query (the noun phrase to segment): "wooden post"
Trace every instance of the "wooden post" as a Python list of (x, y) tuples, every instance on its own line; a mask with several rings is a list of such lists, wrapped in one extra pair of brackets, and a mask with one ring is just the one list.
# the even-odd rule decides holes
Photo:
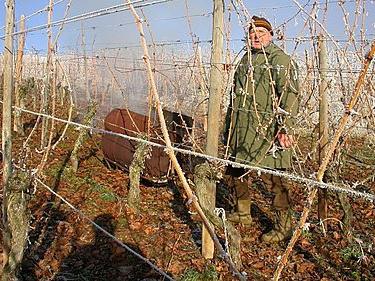
[(194, 195), (188, 183), (174, 152), (172, 144), (169, 136), (167, 127), (158, 93), (152, 68), (149, 57), (150, 58), (145, 38), (141, 20), (136, 11), (129, 0), (126, 0), (136, 21), (136, 24), (139, 32), (141, 44), (144, 51), (143, 59), (145, 63), (146, 67), (149, 85), (156, 107), (160, 125), (166, 147), (166, 153), (169, 157), (174, 168), (178, 176), (189, 201), (190, 201), (205, 225), (212, 237), (219, 252), (224, 258), (224, 259), (228, 264), (233, 273), (233, 276), (237, 276), (242, 281), (246, 280), (246, 277), (241, 273), (237, 269), (233, 262), (223, 249), (215, 233), (214, 229), (208, 220), (196, 197)]
[[(23, 56), (24, 52), (25, 40), (26, 34), (24, 33), (25, 27), (25, 18), (23, 14), (21, 17), (19, 31), (21, 32), (18, 39), (18, 45), (16, 65), (15, 78), (15, 105), (16, 107), (20, 107), (22, 103), (21, 101), (24, 97), (21, 96), (20, 89), (20, 85), (22, 81)], [(22, 135), (24, 134), (22, 118), (21, 111), (16, 109), (15, 111), (14, 120), (14, 131)]]
[(83, 51), (84, 69), (85, 88), (86, 97), (87, 107), (89, 107), (91, 102), (91, 95), (88, 82), (88, 67), (86, 50), (85, 33), (83, 23), (81, 23), (81, 46)]
[[(129, 207), (138, 215), (140, 211), (141, 193), (139, 185), (140, 185), (141, 176), (145, 168), (145, 162), (148, 156), (151, 152), (151, 147), (147, 144), (143, 142), (139, 142), (136, 146), (136, 149), (134, 153), (132, 162), (129, 168), (129, 190), (127, 200)], [(147, 139), (147, 135), (142, 133), (137, 136), (143, 139)]]
[[(48, 21), (48, 50), (47, 57), (46, 74), (44, 84), (45, 82), (43, 93), (43, 111), (44, 115), (49, 113), (48, 107), (49, 103), (50, 87), (50, 77), (51, 71), (52, 53), (54, 47), (52, 43), (52, 26), (51, 26), (53, 11), (54, 0), (49, 0)], [(42, 122), (41, 145), (41, 149), (44, 149), (47, 144), (48, 138), (47, 139), (48, 133), (48, 118), (42, 116)]]
[[(223, 81), (223, 64), (222, 66), (223, 58), (224, 30), (224, 4), (223, 0), (214, 0), (213, 19), (213, 24), (211, 60), (210, 83), (210, 92), (208, 108), (208, 122), (207, 131), (206, 154), (217, 157), (218, 151), (219, 130), (220, 116), (220, 107), (222, 98), (223, 86), (222, 79)], [(208, 259), (213, 258), (214, 248), (214, 244), (206, 228), (203, 226), (202, 233), (202, 255)], [(211, 206), (205, 206), (209, 211), (215, 208), (216, 185), (213, 180), (207, 187), (207, 190), (208, 201), (211, 202)]]
[[(349, 103), (346, 107), (346, 110), (341, 118), (337, 129), (330, 144), (328, 144), (325, 157), (324, 157), (322, 162), (317, 173), (317, 181), (323, 182), (323, 177), (324, 175), (330, 160), (335, 150), (340, 138), (351, 115), (353, 109), (357, 102), (361, 92), (368, 69), (375, 55), (375, 41), (373, 41), (371, 48), (365, 59), (361, 72), (355, 86), (354, 92)], [(313, 188), (308, 195), (307, 201), (302, 212), (300, 221), (297, 227), (294, 232), (292, 237), (282, 257), (274, 274), (273, 281), (278, 281), (280, 277), (281, 273), (287, 262), (290, 254), (294, 246), (302, 232), (304, 226), (310, 211), (317, 192), (317, 188)]]
[[(328, 85), (327, 78), (328, 62), (327, 53), (326, 40), (323, 35), (319, 35), (318, 43), (319, 65), (319, 73), (320, 77), (319, 90), (319, 165), (321, 165), (324, 158), (327, 152), (328, 136), (328, 112), (327, 93)], [(327, 189), (318, 189), (318, 215), (320, 220), (324, 222), (324, 226), (326, 230), (327, 224), (325, 220), (327, 217)]]
[(3, 238), (3, 265), (2, 280), (9, 280), (10, 274), (7, 269), (9, 262), (9, 255), (11, 248), (11, 235), (8, 223), (8, 199), (10, 191), (10, 182), (12, 175), (12, 158), (11, 154), (12, 148), (12, 128), (11, 124), (12, 104), (13, 82), (13, 43), (14, 21), (14, 0), (6, 0), (5, 38), (4, 47), (3, 92), (2, 140), (3, 162), (3, 199), (2, 206), (3, 232), (2, 230)]
[[(81, 148), (86, 140), (88, 131), (88, 129), (82, 128), (80, 128), (78, 137), (77, 138), (73, 149), (71, 153), (70, 160), (71, 164), (74, 171), (76, 173), (78, 169), (79, 161), (78, 153)], [(93, 101), (91, 101), (89, 105), (87, 107), (87, 112), (85, 116), (84, 115), (83, 125), (88, 126), (89, 126), (93, 123), (93, 119), (94, 119), (97, 112), (97, 103)]]

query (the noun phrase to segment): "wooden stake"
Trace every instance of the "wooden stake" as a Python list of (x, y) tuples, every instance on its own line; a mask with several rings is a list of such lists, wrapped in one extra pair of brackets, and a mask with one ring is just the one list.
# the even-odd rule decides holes
[[(47, 56), (46, 75), (44, 80), (45, 86), (44, 84), (43, 97), (43, 105), (42, 112), (48, 116), (49, 112), (48, 105), (49, 107), (50, 85), (50, 80), (52, 56), (54, 46), (52, 40), (52, 26), (51, 26), (53, 11), (54, 0), (49, 0), (48, 15), (48, 49)], [(41, 149), (44, 149), (46, 147), (48, 139), (48, 118), (42, 116), (42, 121), (41, 144)]]
[[(327, 78), (328, 62), (327, 53), (326, 40), (323, 35), (320, 35), (318, 43), (319, 61), (319, 72), (320, 76), (319, 93), (320, 98), (319, 99), (319, 165), (321, 165), (324, 157), (326, 155), (328, 142), (328, 108), (327, 97), (328, 83)], [(318, 214), (320, 221), (323, 221), (323, 225), (325, 230), (327, 229), (327, 189), (318, 189)]]
[[(24, 31), (25, 29), (25, 19), (24, 15), (21, 16), (19, 32), (20, 32), (18, 39), (18, 45), (16, 65), (15, 78), (15, 106), (20, 107), (22, 103), (21, 100), (25, 97), (21, 97), (20, 89), (20, 85), (22, 81), (23, 56), (24, 52), (25, 40), (26, 35)], [(14, 131), (20, 134), (20, 135), (24, 135), (23, 125), (21, 111), (16, 109), (14, 117)]]
[[(75, 142), (74, 147), (71, 153), (70, 160), (73, 169), (75, 173), (76, 173), (78, 169), (79, 161), (78, 153), (84, 144), (87, 138), (87, 135), (89, 130), (84, 128), (80, 128), (78, 137), (77, 138)], [(87, 107), (87, 112), (85, 116), (84, 117), (83, 123), (85, 126), (89, 126), (92, 124), (93, 120), (94, 119), (97, 112), (97, 103), (93, 101), (91, 101), (89, 105)]]
[[(336, 147), (340, 137), (344, 130), (353, 109), (356, 104), (362, 88), (367, 71), (375, 53), (375, 41), (373, 41), (371, 49), (365, 59), (362, 70), (358, 79), (355, 86), (354, 92), (345, 112), (340, 121), (340, 123), (332, 141), (327, 149), (326, 155), (321, 164), (317, 174), (317, 180), (321, 183), (328, 164)], [(289, 255), (302, 232), (309, 213), (311, 209), (312, 204), (317, 192), (318, 188), (313, 188), (309, 193), (307, 200), (307, 203), (303, 210), (300, 221), (282, 257), (274, 274), (274, 279), (275, 281), (279, 280), (281, 273), (287, 262)]]
[(205, 215), (197, 199), (194, 195), (190, 187), (173, 150), (170, 138), (169, 137), (167, 128), (160, 101), (158, 94), (152, 69), (146, 40), (145, 39), (141, 21), (133, 6), (130, 4), (130, 0), (125, 0), (128, 4), (133, 15), (136, 20), (136, 24), (140, 35), (141, 44), (144, 51), (144, 55), (143, 57), (146, 67), (148, 77), (153, 99), (154, 99), (164, 140), (166, 145), (166, 152), (168, 155), (185, 191), (189, 201), (194, 207), (210, 234), (218, 250), (230, 267), (234, 275), (241, 280), (247, 280), (237, 269), (229, 257), (223, 249), (218, 239), (212, 226)]
[[(131, 209), (138, 215), (140, 211), (141, 193), (139, 185), (140, 185), (141, 175), (145, 168), (145, 162), (147, 157), (151, 152), (151, 146), (143, 142), (139, 142), (136, 146), (136, 149), (134, 153), (132, 162), (129, 168), (129, 189), (127, 199), (128, 204)], [(147, 139), (147, 135), (138, 134), (138, 138)]]
[(10, 180), (12, 176), (12, 134), (11, 118), (12, 110), (13, 78), (13, 42), (14, 22), (14, 0), (6, 0), (5, 38), (4, 47), (3, 94), (2, 138), (3, 164), (3, 200), (2, 204), (3, 234), (3, 265), (2, 280), (5, 281), (10, 279), (9, 270), (7, 270), (9, 263), (9, 254), (11, 250), (11, 235), (8, 223), (8, 199), (10, 195)]
[(81, 26), (81, 47), (83, 51), (84, 69), (85, 87), (85, 89), (87, 106), (88, 108), (91, 102), (91, 95), (89, 87), (88, 78), (88, 67), (86, 49), (85, 35), (83, 23), (82, 21)]
[[(223, 61), (224, 26), (224, 4), (223, 0), (214, 0), (213, 15), (213, 26), (211, 60), (210, 83), (210, 94), (209, 98), (208, 111), (206, 153), (212, 156), (217, 156), (218, 152), (219, 129), (220, 115), (220, 107), (223, 89), (223, 69), (222, 65)], [(213, 258), (214, 250), (214, 244), (206, 228), (203, 225), (202, 234), (202, 254), (205, 258), (209, 259)], [(211, 206), (205, 206), (203, 207), (211, 211), (215, 208), (216, 196), (216, 183), (212, 180), (207, 187), (208, 191), (206, 196), (210, 197), (206, 202), (211, 202)]]
[[(53, 118), (51, 121), (51, 127), (49, 133), (49, 137), (47, 142), (47, 146), (45, 148), (43, 157), (40, 164), (38, 165), (37, 172), (37, 176), (39, 176), (43, 171), (44, 167), (47, 162), (48, 158), (51, 148), (53, 138), (55, 127), (55, 121)], [(55, 116), (56, 104), (56, 89), (57, 73), (56, 60), (52, 62), (51, 62), (53, 70), (51, 73), (52, 74), (52, 78), (50, 84), (50, 96), (52, 99), (52, 109), (51, 116)]]

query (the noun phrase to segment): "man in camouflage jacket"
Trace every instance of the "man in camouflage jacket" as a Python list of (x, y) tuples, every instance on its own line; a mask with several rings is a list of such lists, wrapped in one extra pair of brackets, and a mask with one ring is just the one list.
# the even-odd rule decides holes
[[(226, 137), (231, 159), (237, 162), (274, 169), (284, 170), (291, 167), (291, 147), (293, 143), (292, 131), (294, 118), (297, 113), (298, 103), (298, 79), (297, 66), (287, 54), (272, 42), (273, 31), (270, 23), (266, 19), (253, 16), (249, 30), (250, 52), (245, 53), (235, 72), (234, 81), (234, 86), (225, 124), (224, 134)], [(277, 242), (288, 238), (291, 233), (291, 215), (287, 185), (283, 177), (269, 175), (262, 175), (263, 181), (271, 187), (274, 194), (273, 207), (276, 211), (275, 228), (262, 236), (262, 240), (268, 242)], [(238, 211), (229, 217), (232, 221), (250, 225), (252, 221), (250, 213), (250, 196), (247, 178), (242, 176), (245, 170), (230, 167), (227, 172), (232, 176), (233, 183), (236, 191)]]

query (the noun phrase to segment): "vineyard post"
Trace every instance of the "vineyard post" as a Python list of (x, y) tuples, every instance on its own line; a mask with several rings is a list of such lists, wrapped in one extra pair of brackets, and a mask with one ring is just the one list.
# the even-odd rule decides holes
[(136, 21), (136, 25), (139, 32), (142, 47), (144, 52), (143, 59), (146, 66), (147, 73), (150, 90), (152, 91), (152, 95), (154, 99), (155, 105), (159, 119), (159, 123), (161, 128), (166, 147), (166, 151), (176, 172), (189, 201), (195, 209), (202, 220), (203, 224), (205, 225), (213, 240), (220, 254), (228, 264), (234, 276), (236, 276), (239, 280), (244, 281), (248, 279), (236, 268), (236, 266), (232, 260), (224, 250), (218, 238), (212, 225), (207, 218), (204, 211), (189, 185), (186, 178), (176, 157), (169, 135), (162, 109), (162, 105), (160, 101), (150, 60), (149, 52), (147, 46), (147, 42), (144, 33), (141, 20), (133, 6), (129, 0), (126, 0)]
[[(327, 146), (327, 152), (321, 163), (316, 177), (318, 182), (323, 182), (323, 178), (330, 160), (343, 133), (356, 104), (361, 93), (365, 78), (369, 67), (375, 55), (375, 41), (373, 41), (371, 47), (371, 48), (364, 61), (363, 66), (358, 79), (355, 85), (354, 92), (349, 102), (346, 107), (345, 111), (339, 122), (339, 124), (331, 141)], [(287, 264), (288, 258), (294, 246), (301, 234), (311, 209), (312, 204), (314, 201), (318, 188), (312, 188), (309, 192), (306, 203), (303, 209), (300, 220), (286, 249), (279, 262), (273, 278), (274, 281), (278, 281), (282, 271), (286, 264)]]
[[(22, 97), (20, 91), (20, 87), (22, 80), (23, 58), (25, 42), (25, 18), (22, 14), (20, 22), (20, 34), (18, 39), (18, 43), (17, 56), (15, 70), (15, 106), (20, 107), (22, 103), (21, 100), (25, 97)], [(22, 118), (21, 111), (16, 109), (14, 116), (14, 131), (20, 134), (20, 135), (24, 135), (23, 124)]]
[[(327, 151), (328, 139), (328, 110), (327, 95), (328, 85), (327, 76), (328, 64), (327, 51), (326, 40), (323, 35), (319, 35), (318, 43), (319, 65), (319, 75), (320, 79), (319, 88), (319, 165), (321, 165)], [(324, 228), (326, 229), (327, 225), (326, 221), (327, 215), (327, 189), (318, 189), (318, 213), (320, 221), (323, 221)]]
[(9, 255), (11, 248), (11, 236), (10, 229), (8, 225), (8, 220), (7, 211), (9, 194), (11, 189), (10, 182), (12, 175), (12, 158), (11, 154), (12, 148), (12, 128), (11, 123), (13, 83), (13, 42), (14, 20), (14, 0), (6, 0), (6, 7), (5, 30), (4, 54), (3, 85), (3, 101), (2, 134), (3, 167), (3, 193), (2, 216), (3, 228), (2, 232), (3, 238), (3, 265), (2, 280), (8, 280), (9, 274), (8, 270), (6, 270), (9, 264)]
[[(49, 115), (49, 110), (48, 106), (49, 104), (49, 99), (51, 87), (50, 83), (51, 73), (51, 67), (53, 47), (52, 42), (52, 26), (51, 24), (52, 20), (54, 0), (49, 0), (48, 13), (48, 24), (47, 22), (48, 28), (47, 34), (48, 40), (47, 60), (46, 69), (46, 73), (42, 97), (43, 105), (43, 113)], [(48, 139), (47, 137), (48, 133), (48, 118), (44, 116), (43, 118), (42, 116), (41, 149), (43, 149), (46, 147)]]
[(85, 89), (87, 106), (88, 108), (92, 100), (91, 99), (91, 94), (89, 89), (88, 78), (88, 68), (87, 55), (86, 48), (85, 29), (82, 22), (81, 25), (81, 46), (83, 51), (84, 69)]
[[(220, 118), (220, 108), (223, 89), (223, 83), (222, 85), (223, 75), (222, 73), (223, 69), (222, 65), (223, 57), (224, 31), (224, 4), (223, 0), (214, 0), (212, 41), (211, 59), (210, 82), (209, 97), (207, 131), (206, 154), (217, 157), (218, 151), (219, 130)], [(202, 254), (205, 258), (209, 259), (213, 258), (214, 248), (214, 243), (206, 228), (203, 225), (202, 234)], [(215, 181), (211, 181), (207, 189), (208, 200), (211, 204), (211, 206), (204, 206), (209, 210), (213, 210), (215, 207), (216, 185)]]

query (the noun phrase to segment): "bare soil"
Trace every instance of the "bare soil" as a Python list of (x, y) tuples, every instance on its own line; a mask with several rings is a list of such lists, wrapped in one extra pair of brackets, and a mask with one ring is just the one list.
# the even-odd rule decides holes
[[(127, 206), (127, 197), (129, 180), (127, 172), (107, 167), (100, 149), (100, 136), (90, 137), (79, 154), (80, 160), (78, 172), (73, 173), (68, 160), (77, 132), (70, 128), (65, 139), (50, 155), (44, 173), (44, 182), (92, 220), (114, 235), (125, 244), (143, 256), (177, 280), (235, 280), (224, 261), (218, 256), (211, 260), (205, 260), (200, 254), (201, 224), (199, 218), (187, 203), (186, 198), (176, 179), (167, 184), (158, 186), (142, 183), (141, 188), (141, 212), (135, 215)], [(145, 263), (98, 230), (60, 199), (40, 185), (35, 185), (29, 205), (31, 221), (28, 244), (21, 270), (21, 280), (164, 280), (161, 276)], [(352, 223), (352, 239), (348, 238), (338, 222), (343, 216), (336, 194), (329, 192), (329, 219), (325, 237), (318, 222), (315, 203), (308, 221), (310, 226), (302, 235), (292, 253), (282, 275), (282, 280), (375, 280), (375, 206), (362, 198), (349, 198), (354, 216)], [(242, 271), (246, 272), (250, 280), (271, 280), (279, 258), (285, 250), (287, 243), (267, 244), (261, 242), (260, 236), (272, 227), (271, 192), (260, 182), (255, 180), (251, 187), (253, 203), (251, 209), (254, 220), (253, 227), (238, 226), (242, 237), (241, 255), (244, 267)], [(23, 137), (14, 136), (14, 157), (18, 163), (22, 158), (27, 168), (36, 167), (42, 157), (34, 149), (39, 146), (40, 134), (35, 133), (28, 150), (21, 152)], [(344, 179), (353, 183), (372, 174), (374, 170), (354, 159), (340, 164), (341, 172), (337, 171), (338, 180)], [(294, 222), (297, 222), (304, 206), (308, 187), (291, 181), (290, 188)], [(375, 162), (371, 150), (363, 139), (349, 141), (346, 151), (374, 167)], [(225, 183), (218, 183), (217, 204), (230, 211), (230, 197)], [(306, 176), (312, 176), (317, 167), (314, 160), (309, 159), (301, 165)], [(375, 194), (374, 180), (357, 187), (361, 190)], [(306, 152), (311, 150), (312, 142), (305, 138), (300, 144), (301, 151)], [(224, 244), (224, 234), (219, 232), (221, 238)], [(57, 125), (61, 133), (61, 125)]]

